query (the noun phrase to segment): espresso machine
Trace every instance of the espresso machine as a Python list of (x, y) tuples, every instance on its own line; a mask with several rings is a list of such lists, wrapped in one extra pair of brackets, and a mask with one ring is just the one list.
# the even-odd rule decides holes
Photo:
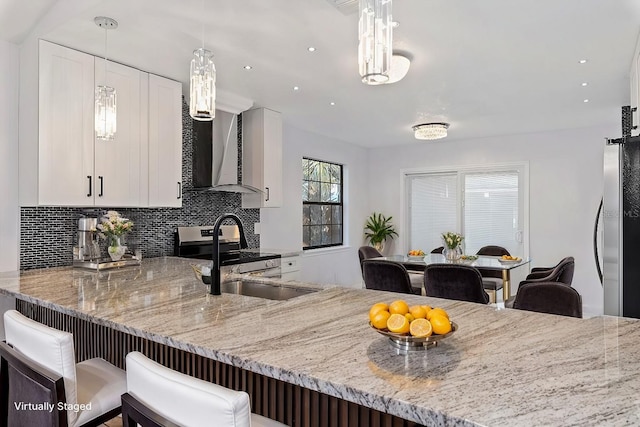
[(78, 221), (77, 239), (78, 243), (76, 248), (74, 248), (74, 259), (81, 261), (90, 261), (100, 259), (100, 248), (98, 243), (97, 220), (96, 218), (80, 218)]

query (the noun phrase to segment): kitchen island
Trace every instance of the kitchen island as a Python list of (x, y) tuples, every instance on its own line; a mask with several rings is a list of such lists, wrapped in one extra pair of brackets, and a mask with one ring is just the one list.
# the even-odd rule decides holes
[[(391, 425), (475, 425), (498, 426), (529, 425), (640, 425), (640, 320), (608, 317), (577, 319), (433, 298), (366, 290), (331, 287), (283, 302), (231, 294), (209, 295), (204, 285), (196, 281), (189, 260), (169, 257), (144, 260), (141, 267), (98, 273), (62, 268), (0, 274), (0, 292), (17, 297), (19, 311), (52, 325), (70, 330), (79, 321), (90, 325), (75, 333), (80, 360), (98, 354), (119, 365), (130, 349), (140, 349), (158, 361), (201, 377), (251, 392), (253, 410), (295, 425), (376, 425), (382, 418), (375, 412), (365, 414), (357, 408), (368, 408), (395, 416)], [(444, 307), (459, 327), (456, 333), (428, 351), (397, 355), (384, 337), (368, 327), (368, 308), (377, 301), (389, 302), (402, 297), (410, 303)], [(146, 343), (154, 343), (216, 362), (211, 366)], [(255, 385), (252, 373), (278, 381)], [(291, 402), (276, 400), (275, 395), (291, 395)]]

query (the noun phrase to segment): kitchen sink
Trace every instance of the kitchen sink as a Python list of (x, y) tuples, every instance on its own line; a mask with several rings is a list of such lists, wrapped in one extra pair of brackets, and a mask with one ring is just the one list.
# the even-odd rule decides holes
[(221, 284), (221, 291), (224, 293), (229, 293), (275, 300), (286, 300), (300, 296), (320, 291), (317, 289), (305, 288), (274, 284), (242, 280), (236, 281), (226, 282)]

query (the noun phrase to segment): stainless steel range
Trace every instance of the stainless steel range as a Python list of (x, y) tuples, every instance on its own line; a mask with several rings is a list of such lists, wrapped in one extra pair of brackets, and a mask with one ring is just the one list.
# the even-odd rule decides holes
[[(247, 273), (255, 276), (272, 277), (281, 277), (281, 255), (276, 253), (264, 252), (259, 249), (240, 249), (240, 239), (239, 230), (236, 225), (222, 225), (219, 234), (220, 261), (221, 267), (229, 272), (244, 274)], [(174, 256), (198, 259), (212, 260), (213, 254), (213, 226), (194, 226), (192, 227), (178, 227), (175, 234), (174, 249)]]

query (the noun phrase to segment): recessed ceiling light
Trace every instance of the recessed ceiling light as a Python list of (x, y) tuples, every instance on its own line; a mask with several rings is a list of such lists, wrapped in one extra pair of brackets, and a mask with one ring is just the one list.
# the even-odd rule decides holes
[(298, 91), (300, 88), (298, 86), (294, 86), (293, 89), (294, 91)]
[(316, 49), (315, 47), (311, 46), (306, 49), (310, 52), (314, 52)]
[(584, 82), (580, 85), (584, 87), (588, 86), (588, 82)]
[(243, 68), (246, 70), (251, 70), (252, 68), (253, 67), (249, 65), (245, 65)]
[(583, 64), (587, 63), (588, 60), (586, 59), (582, 59), (578, 62), (581, 64)]
[(583, 101), (584, 103), (588, 103), (589, 101), (589, 99), (584, 99)]
[(337, 104), (334, 102), (330, 102), (331, 107), (332, 106), (335, 106)]

